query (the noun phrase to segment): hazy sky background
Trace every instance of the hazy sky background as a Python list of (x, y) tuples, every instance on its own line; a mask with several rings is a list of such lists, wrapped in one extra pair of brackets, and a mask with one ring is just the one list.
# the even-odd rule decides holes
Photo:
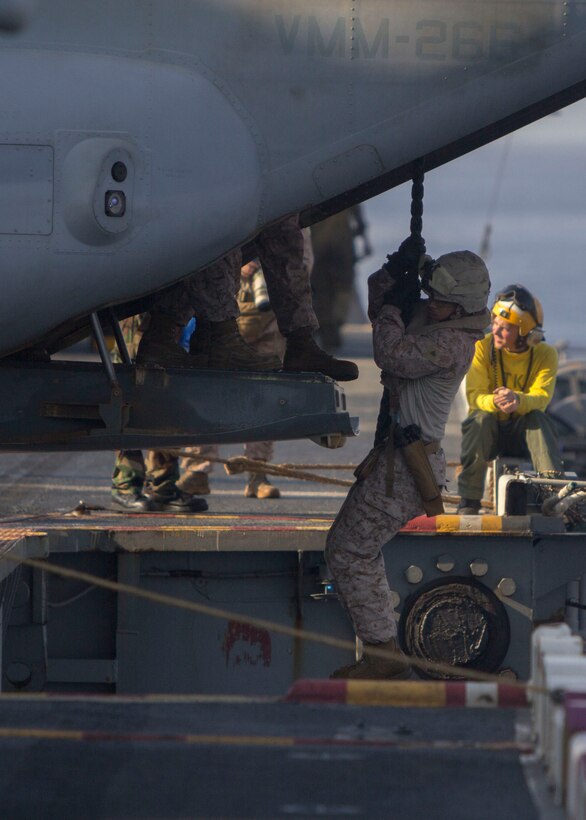
[[(469, 249), (478, 252), (487, 222), (492, 222), (492, 233), (487, 263), (493, 284), (492, 293), (513, 282), (523, 283), (543, 302), (547, 341), (553, 343), (565, 340), (574, 346), (586, 347), (586, 101), (582, 101), (426, 174), (423, 223), (428, 252), (435, 257), (451, 250)], [(365, 304), (366, 279), (409, 232), (410, 187), (408, 183), (370, 200), (363, 205), (375, 254), (357, 266), (357, 285)], [(495, 187), (504, 161), (504, 168), (498, 192)], [(490, 212), (497, 193), (498, 199), (494, 213)]]

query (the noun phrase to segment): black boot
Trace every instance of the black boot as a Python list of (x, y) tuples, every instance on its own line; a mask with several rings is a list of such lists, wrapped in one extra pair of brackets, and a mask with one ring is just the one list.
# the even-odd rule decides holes
[(301, 372), (319, 372), (338, 381), (349, 381), (357, 379), (359, 374), (357, 365), (351, 361), (341, 360), (330, 355), (320, 348), (315, 341), (311, 327), (307, 327), (298, 329), (287, 335), (287, 344), (283, 364), (284, 371)]
[(208, 365), (212, 339), (212, 323), (207, 320), (198, 318), (196, 321), (196, 327), (190, 339), (189, 350), (190, 355), (198, 357), (199, 360), (204, 361)]
[(211, 331), (210, 351), (208, 367), (214, 369), (262, 371), (281, 370), (281, 360), (276, 356), (259, 355), (244, 340), (240, 334), (236, 319), (229, 319), (224, 321), (210, 323)]
[(138, 513), (151, 511), (153, 508), (149, 498), (141, 493), (133, 493), (135, 492), (123, 493), (112, 488), (112, 502), (126, 511), (134, 513)]
[(179, 341), (182, 331), (182, 327), (176, 323), (172, 316), (156, 311), (152, 311), (150, 323), (141, 340), (137, 351), (136, 360), (137, 364), (145, 365), (159, 365), (165, 367), (196, 368), (205, 367), (207, 362), (198, 356), (194, 356), (187, 352), (180, 346)]
[(201, 497), (185, 493), (177, 489), (174, 495), (163, 496), (153, 493), (150, 497), (153, 507), (157, 512), (186, 513), (188, 514), (205, 512), (208, 508), (207, 501)]

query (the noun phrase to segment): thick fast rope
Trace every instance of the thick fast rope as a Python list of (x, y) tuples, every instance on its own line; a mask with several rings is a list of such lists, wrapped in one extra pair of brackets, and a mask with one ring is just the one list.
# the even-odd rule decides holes
[[(416, 163), (412, 181), (410, 213), (411, 211), (410, 228), (411, 238), (422, 240), (422, 235), (423, 221), (422, 223), (424, 188), (424, 160)], [(388, 387), (384, 387), (380, 402), (379, 412), (377, 420), (374, 441), (374, 447), (382, 446), (389, 435), (392, 426), (391, 409), (391, 393)], [(403, 321), (406, 327), (411, 317), (413, 306), (403, 308), (402, 315)], [(409, 274), (418, 276), (418, 270), (412, 270)]]
[[(224, 465), (228, 475), (240, 474), (245, 472), (284, 477), (295, 479), (351, 488), (355, 482), (351, 480), (331, 478), (326, 476), (305, 472), (309, 468), (322, 469), (356, 469), (356, 465), (308, 465), (274, 464), (255, 459), (250, 459), (245, 456), (237, 456), (227, 459), (223, 459), (219, 457), (205, 457), (205, 461)], [(444, 494), (441, 498), (445, 503), (458, 504), (461, 496)], [(483, 509), (494, 510), (494, 505), (488, 501), (482, 501), (481, 505)]]
[[(354, 652), (356, 648), (354, 641), (342, 639), (303, 629), (288, 626), (276, 622), (174, 597), (103, 578), (82, 571), (55, 565), (39, 559), (23, 558), (3, 551), (0, 557), (15, 564), (27, 566), (44, 572), (79, 581), (114, 592), (126, 594), (171, 607), (224, 620), (235, 621), (296, 639), (304, 640)], [(500, 676), (451, 665), (374, 647), (369, 647), (368, 654), (385, 660), (402, 660), (426, 672), (455, 676), (464, 680), (488, 682), (541, 693), (548, 691), (526, 682), (516, 681), (504, 681)], [(8, 544), (9, 549), (19, 541), (14, 541)]]
[(250, 459), (244, 456), (237, 456), (227, 459), (212, 457), (206, 457), (205, 460), (210, 462), (223, 464), (229, 476), (246, 472), (274, 475), (338, 486), (349, 487), (355, 482), (349, 480), (332, 478), (325, 476), (312, 474), (296, 468), (294, 469), (281, 465), (277, 465), (254, 459)]

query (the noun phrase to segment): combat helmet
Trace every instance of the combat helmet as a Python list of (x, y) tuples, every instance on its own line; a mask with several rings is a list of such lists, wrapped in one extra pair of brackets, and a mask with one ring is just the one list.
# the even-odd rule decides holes
[(472, 252), (466, 250), (448, 253), (441, 256), (436, 260), (427, 257), (423, 265), (422, 276), (422, 289), (437, 300), (450, 302), (458, 304), (469, 314), (476, 313), (485, 310), (490, 289), (490, 277), (485, 264), (479, 256)]
[(543, 327), (544, 314), (541, 304), (524, 286), (517, 284), (507, 286), (497, 294), (495, 303), (492, 308), (492, 316), (498, 316), (518, 328), (521, 339), (529, 346), (534, 346), (545, 339)]

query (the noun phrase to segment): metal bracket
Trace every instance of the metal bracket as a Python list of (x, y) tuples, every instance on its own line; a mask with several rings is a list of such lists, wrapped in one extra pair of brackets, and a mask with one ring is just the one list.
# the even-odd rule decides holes
[[(90, 317), (94, 336), (102, 363), (106, 371), (110, 385), (111, 393), (110, 403), (99, 404), (99, 414), (105, 425), (106, 429), (114, 433), (122, 433), (129, 420), (129, 407), (123, 402), (123, 394), (106, 343), (99, 315), (93, 311)], [(109, 311), (109, 318), (121, 356), (126, 364), (132, 364), (118, 324), (111, 311)]]

